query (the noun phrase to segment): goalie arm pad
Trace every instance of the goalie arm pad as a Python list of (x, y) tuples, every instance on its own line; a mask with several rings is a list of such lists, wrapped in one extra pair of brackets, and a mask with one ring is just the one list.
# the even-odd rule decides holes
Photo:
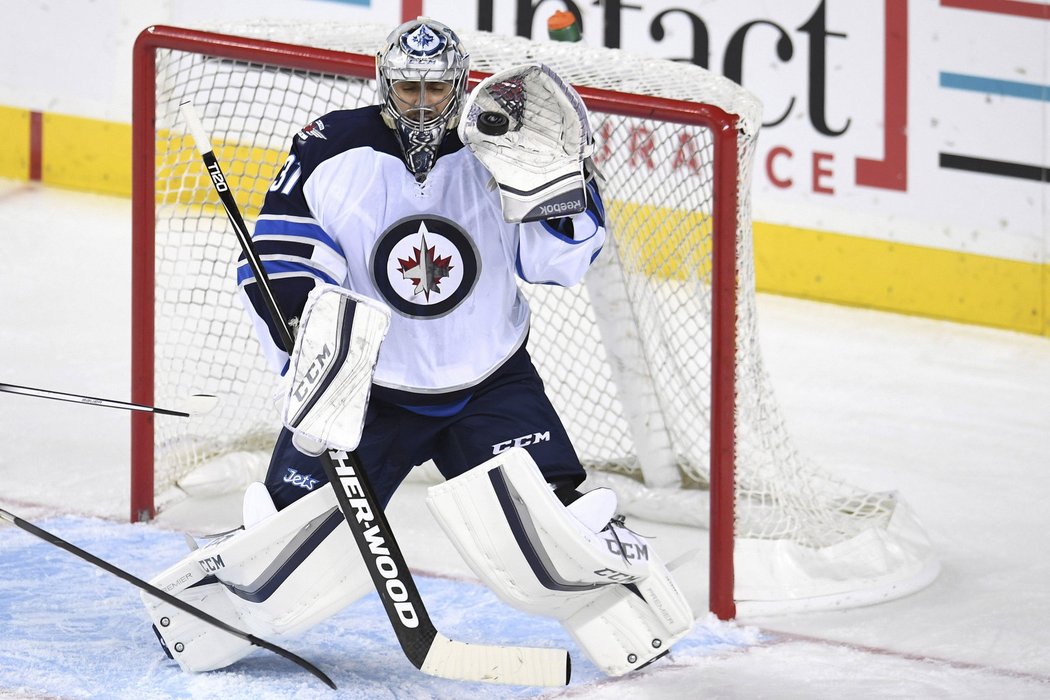
[(659, 656), (691, 629), (693, 617), (685, 598), (645, 538), (634, 533), (612, 518), (616, 497), (608, 488), (589, 492), (566, 508), (555, 496), (525, 449), (513, 448), (458, 477), (428, 489), (427, 505), (472, 570), (507, 604), (524, 611), (559, 619), (595, 664), (613, 676), (638, 667)]
[(386, 307), (375, 301), (333, 285), (320, 284), (310, 292), (300, 320), (296, 342), (282, 389), (282, 422), (293, 434), (293, 444), (303, 453), (316, 456), (326, 449), (352, 450), (357, 448), (364, 421), (372, 380), (382, 341), (389, 327), (390, 313)]
[(464, 107), (458, 131), (461, 140), (491, 173), (499, 191), (504, 218), (509, 223), (532, 221), (582, 213), (586, 207), (584, 160), (591, 155), (594, 145), (586, 108), (577, 92), (546, 65), (535, 63), (519, 65), (497, 73), (482, 81), (471, 93)]

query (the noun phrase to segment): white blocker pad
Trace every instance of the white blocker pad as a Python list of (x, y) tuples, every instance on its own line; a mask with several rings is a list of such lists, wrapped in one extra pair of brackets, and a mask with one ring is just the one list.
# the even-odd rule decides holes
[[(241, 630), (265, 640), (298, 634), (331, 616), (373, 590), (373, 584), (331, 489), (323, 488), (308, 495), (254, 525), (214, 539), (150, 581), (150, 583)], [(169, 653), (185, 671), (198, 672), (222, 668), (246, 656), (254, 646), (143, 592), (141, 598)]]
[(614, 521), (615, 495), (606, 488), (590, 491), (567, 508), (556, 497), (525, 449), (513, 448), (462, 475), (428, 489), (427, 505), (472, 570), (507, 604), (524, 611), (558, 619), (594, 663), (609, 675), (619, 675), (644, 665), (664, 653), (692, 628), (693, 616), (687, 601), (648, 541)]
[(591, 154), (593, 141), (586, 108), (577, 92), (544, 64), (525, 64), (499, 72), (482, 81), (471, 93), (464, 107), (464, 116), (458, 127), (459, 137), (491, 173), (500, 193), (504, 219), (511, 223), (532, 221), (581, 213), (586, 209), (586, 199), (583, 160)]
[(297, 336), (282, 391), (282, 421), (293, 433), (293, 443), (301, 452), (315, 456), (327, 449), (355, 450), (359, 442), (378, 353), (390, 323), (390, 310), (378, 302), (333, 285), (319, 284), (311, 291), (300, 319)]

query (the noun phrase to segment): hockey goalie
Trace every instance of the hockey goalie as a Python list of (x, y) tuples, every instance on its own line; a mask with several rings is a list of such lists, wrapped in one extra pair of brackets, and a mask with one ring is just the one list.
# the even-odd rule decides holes
[[(456, 33), (440, 22), (421, 17), (395, 29), (377, 53), (378, 106), (327, 113), (297, 133), (262, 207), (252, 239), (272, 285), (272, 297), (297, 329), (293, 346), (286, 348), (266, 311), (265, 290), (246, 264), (238, 269), (238, 284), (266, 357), (282, 376), (281, 429), (264, 483), (253, 484), (245, 494), (244, 527), (209, 542), (151, 581), (160, 588), (264, 639), (294, 635), (330, 617), (374, 588), (368, 571), (317, 456), (334, 449), (356, 453), (383, 508), (413, 466), (432, 460), (446, 481), (428, 489), (427, 507), (477, 577), (513, 608), (558, 620), (592, 662), (610, 676), (635, 670), (666, 654), (692, 627), (693, 613), (651, 543), (626, 527), (611, 489), (578, 490), (586, 475), (527, 351), (530, 313), (519, 282), (575, 286), (600, 252), (606, 235), (599, 180), (589, 159), (593, 140), (581, 97), (546, 65), (528, 63), (489, 77), (467, 95), (468, 56)], [(223, 668), (249, 653), (251, 645), (144, 594), (145, 604), (164, 648), (188, 672)], [(521, 435), (545, 438), (508, 449)]]

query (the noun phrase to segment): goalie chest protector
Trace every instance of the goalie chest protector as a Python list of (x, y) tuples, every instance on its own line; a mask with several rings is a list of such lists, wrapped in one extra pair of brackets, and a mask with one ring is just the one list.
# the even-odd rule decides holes
[[(471, 389), (497, 370), (526, 341), (530, 312), (516, 280), (571, 285), (579, 282), (605, 237), (596, 215), (580, 214), (592, 230), (587, 239), (575, 240), (558, 233), (544, 222), (519, 225), (503, 221), (498, 194), (490, 187), (490, 174), (454, 133), (448, 133), (426, 182), (417, 183), (407, 168), (393, 133), (381, 120), (378, 106), (326, 114), (298, 133), (287, 160), (271, 187), (253, 234), (269, 273), (277, 279), (305, 277), (343, 286), (388, 305), (393, 311), (388, 337), (380, 352), (373, 383), (378, 386), (428, 397)], [(274, 345), (269, 333), (259, 334), (274, 366), (282, 367), (288, 357)], [(238, 283), (250, 282), (250, 272), (242, 264)], [(281, 300), (290, 308), (301, 308), (305, 299)], [(264, 317), (253, 309), (258, 327)]]

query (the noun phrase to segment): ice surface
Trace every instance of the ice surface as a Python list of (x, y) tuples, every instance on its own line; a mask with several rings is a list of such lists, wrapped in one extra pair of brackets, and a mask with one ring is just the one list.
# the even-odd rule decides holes
[[(792, 433), (805, 454), (861, 487), (898, 490), (925, 523), (941, 559), (943, 572), (929, 588), (904, 599), (867, 608), (724, 623), (705, 617), (671, 657), (626, 678), (602, 679), (556, 624), (510, 611), (479, 585), (429, 518), (420, 484), (407, 484), (391, 503), (390, 516), (437, 627), (456, 640), (565, 646), (573, 651), (574, 679), (568, 689), (551, 691), (452, 682), (420, 674), (405, 660), (373, 595), (303, 636), (278, 642), (322, 667), (349, 698), (498, 698), (502, 697), (643, 698), (1050, 698), (1050, 469), (1050, 341), (1044, 338), (762, 295), (759, 320), (765, 357)], [(12, 527), (0, 524), (0, 697), (213, 698), (337, 697), (292, 663), (261, 650), (225, 671), (189, 677), (161, 655), (134, 587)], [(130, 202), (0, 180), (0, 382), (129, 400)], [(146, 579), (183, 555), (182, 531), (212, 532), (240, 524), (237, 497), (199, 499), (174, 505), (153, 524), (128, 525), (128, 413), (0, 393), (0, 506)], [(698, 562), (683, 571), (695, 599), (703, 604), (706, 533), (636, 521), (671, 556), (699, 546)]]

